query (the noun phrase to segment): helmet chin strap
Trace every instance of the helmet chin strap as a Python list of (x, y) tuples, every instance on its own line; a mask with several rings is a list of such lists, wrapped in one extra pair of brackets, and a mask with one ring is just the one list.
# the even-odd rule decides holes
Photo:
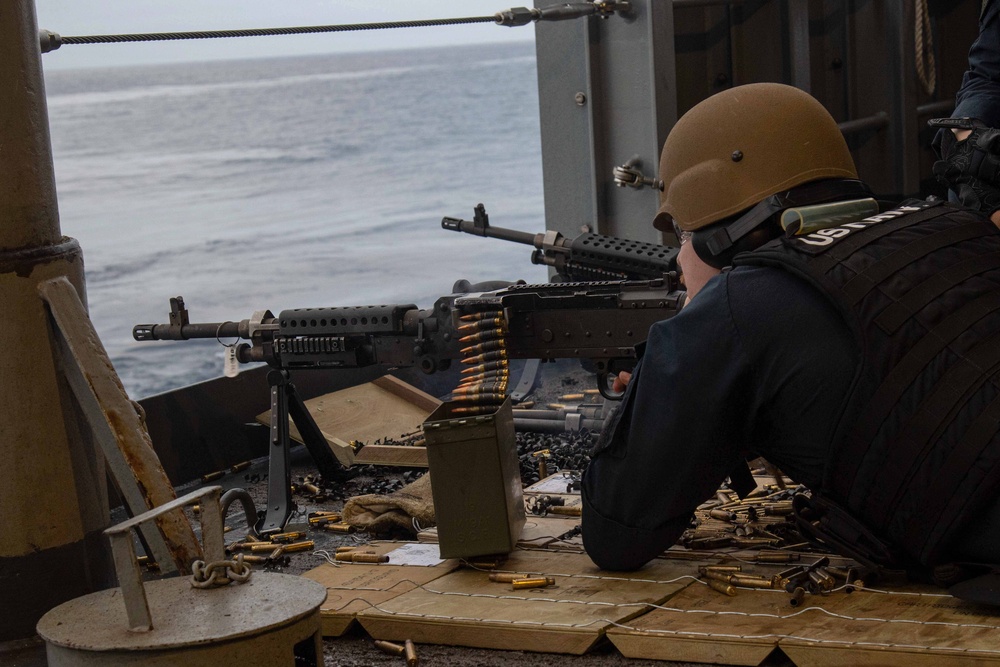
[(837, 179), (812, 182), (768, 197), (731, 222), (717, 223), (707, 228), (695, 231), (692, 240), (694, 250), (703, 261), (712, 266), (721, 269), (730, 264), (734, 255), (741, 251), (753, 249), (746, 243), (741, 243), (768, 221), (786, 209), (851, 199), (873, 197), (872, 193), (868, 186), (860, 180), (850, 179)]

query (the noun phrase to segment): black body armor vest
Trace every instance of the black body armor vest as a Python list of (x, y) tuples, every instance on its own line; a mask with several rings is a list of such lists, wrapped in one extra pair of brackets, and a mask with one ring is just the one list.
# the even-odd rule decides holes
[(781, 267), (803, 277), (827, 295), (840, 310), (859, 343), (862, 358), (849, 397), (829, 397), (844, 402), (839, 425), (832, 437), (821, 494), (847, 509), (851, 514), (923, 566), (947, 561), (950, 541), (981, 505), (996, 500), (1000, 485), (1000, 231), (981, 215), (946, 204), (919, 202), (862, 220), (797, 237), (775, 240), (754, 251), (739, 255), (734, 263)]

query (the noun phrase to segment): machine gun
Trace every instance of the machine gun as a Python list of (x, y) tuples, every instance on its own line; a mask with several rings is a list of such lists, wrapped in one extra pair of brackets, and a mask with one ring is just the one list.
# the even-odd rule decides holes
[(474, 285), (458, 281), (474, 291), (439, 297), (431, 309), (419, 309), (412, 304), (282, 310), (277, 317), (265, 309), (240, 322), (191, 323), (182, 297), (171, 298), (170, 323), (136, 325), (132, 334), (137, 341), (235, 337), (246, 340), (231, 348), (239, 363), (264, 362), (273, 368), (268, 374), (271, 400), (268, 503), (265, 514), (257, 521), (256, 531), (262, 535), (283, 531), (291, 513), (288, 418), (292, 418), (321, 474), (335, 480), (341, 468), (290, 379), (290, 371), (355, 368), (378, 364), (388, 368), (416, 366), (428, 374), (447, 369), (455, 358), (464, 364), (463, 374), (472, 373), (454, 393), (457, 400), (471, 401), (469, 411), (492, 409), (506, 391), (507, 359), (577, 358), (589, 361), (598, 375), (600, 388), (607, 397), (608, 376), (635, 366), (635, 346), (644, 341), (650, 326), (679, 312), (686, 293), (677, 290), (676, 275), (668, 274), (654, 280), (629, 282), (565, 283), (534, 285), (503, 283), (508, 286), (490, 291), (475, 291), (498, 283)]
[(562, 281), (653, 280), (676, 270), (677, 248), (585, 232), (571, 240), (553, 229), (536, 234), (491, 226), (484, 205), (480, 203), (475, 208), (473, 221), (447, 217), (442, 218), (442, 228), (449, 230), (510, 241), (536, 247), (531, 256), (532, 264), (552, 266)]

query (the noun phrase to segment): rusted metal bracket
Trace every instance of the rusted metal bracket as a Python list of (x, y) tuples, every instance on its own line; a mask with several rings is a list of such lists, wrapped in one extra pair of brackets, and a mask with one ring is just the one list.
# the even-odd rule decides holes
[[(40, 283), (37, 289), (51, 316), (52, 339), (57, 347), (56, 355), (81, 412), (107, 460), (108, 467), (132, 514), (139, 515), (177, 499), (173, 488), (156, 455), (137, 404), (131, 401), (122, 385), (76, 290), (64, 276)], [(191, 574), (191, 562), (202, 558), (201, 548), (189, 522), (183, 512), (169, 512), (156, 518), (157, 531), (147, 530), (144, 535), (162, 572), (179, 571), (183, 574)]]

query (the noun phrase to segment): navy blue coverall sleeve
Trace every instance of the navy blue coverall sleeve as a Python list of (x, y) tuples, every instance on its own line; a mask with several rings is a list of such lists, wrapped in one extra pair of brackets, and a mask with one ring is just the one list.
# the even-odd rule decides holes
[(1000, 128), (1000, 0), (989, 0), (980, 18), (980, 34), (972, 44), (969, 55), (969, 68), (964, 76), (962, 85), (956, 97), (957, 105), (952, 117), (968, 117), (979, 119), (988, 127)]

